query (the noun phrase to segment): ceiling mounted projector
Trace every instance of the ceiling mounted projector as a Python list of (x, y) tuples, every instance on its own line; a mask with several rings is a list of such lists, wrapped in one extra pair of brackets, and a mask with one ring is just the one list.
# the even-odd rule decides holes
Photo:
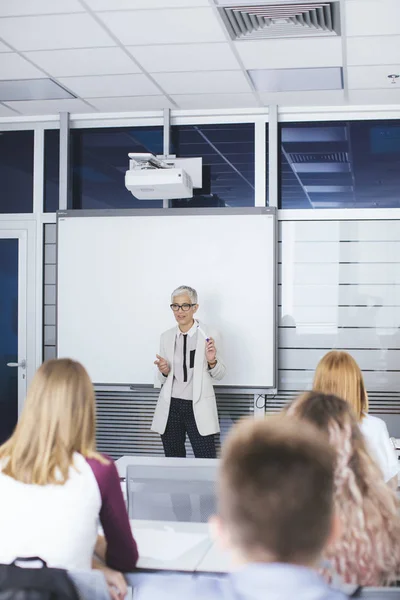
[(202, 158), (178, 159), (174, 157), (160, 157), (147, 153), (129, 153), (129, 169), (125, 174), (125, 187), (137, 198), (143, 200), (193, 198), (193, 188), (202, 188)]

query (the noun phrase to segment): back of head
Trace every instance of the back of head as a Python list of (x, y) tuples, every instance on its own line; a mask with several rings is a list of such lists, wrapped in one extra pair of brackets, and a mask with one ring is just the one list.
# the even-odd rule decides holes
[(381, 472), (370, 456), (353, 410), (346, 401), (335, 396), (314, 391), (305, 393), (296, 399), (287, 410), (286, 414), (314, 425), (328, 434), (330, 442), (336, 453), (335, 464), (335, 510), (342, 523), (341, 537), (325, 551), (325, 556), (347, 583), (357, 583), (363, 585), (380, 585), (392, 580), (400, 565), (400, 522), (397, 498), (385, 483)]
[(22, 482), (43, 485), (50, 483), (64, 483), (68, 477), (69, 468), (72, 462), (74, 452), (79, 452), (87, 456), (94, 454), (95, 448), (95, 403), (94, 390), (88, 374), (81, 364), (69, 359), (60, 359), (46, 361), (37, 371), (29, 388), (23, 411), (13, 435), (0, 449), (0, 457), (3, 461), (3, 472)]
[(364, 466), (366, 462), (371, 462), (366, 449), (365, 442), (358, 425), (357, 419), (351, 406), (344, 400), (332, 394), (326, 394), (316, 391), (311, 391), (300, 395), (288, 408), (286, 414), (308, 422), (314, 425), (320, 430), (327, 434), (328, 438), (336, 453), (335, 481), (337, 486), (339, 481), (343, 481), (345, 473), (342, 471), (348, 472), (350, 463), (355, 478), (360, 488), (364, 488)]
[(219, 512), (221, 520), (228, 531), (233, 544), (250, 560), (269, 560), (306, 565), (313, 564), (318, 558), (327, 540), (331, 527), (333, 496), (333, 470), (334, 456), (325, 436), (308, 424), (299, 426), (297, 420), (278, 416), (260, 420), (244, 420), (233, 428), (223, 447), (219, 483)]
[(323, 357), (318, 364), (314, 375), (313, 390), (327, 394), (333, 394), (347, 401), (353, 409), (358, 421), (361, 421), (364, 413), (368, 412), (368, 399), (362, 374), (360, 369), (357, 363), (351, 355), (343, 351), (332, 350)]

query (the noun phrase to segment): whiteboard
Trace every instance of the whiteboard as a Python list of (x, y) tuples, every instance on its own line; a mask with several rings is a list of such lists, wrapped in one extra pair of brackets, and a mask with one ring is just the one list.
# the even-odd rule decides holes
[(275, 388), (275, 216), (272, 209), (238, 209), (224, 209), (213, 212), (176, 210), (132, 211), (127, 215), (85, 212), (81, 217), (78, 212), (68, 211), (58, 214), (57, 329), (57, 356), (77, 359), (86, 367), (93, 381), (98, 384), (153, 384), (155, 380), (154, 360), (159, 348), (160, 333), (176, 325), (170, 306), (170, 293), (181, 284), (196, 288), (199, 296), (198, 318), (219, 334), (219, 350), (227, 368), (226, 376), (218, 383), (223, 386)]

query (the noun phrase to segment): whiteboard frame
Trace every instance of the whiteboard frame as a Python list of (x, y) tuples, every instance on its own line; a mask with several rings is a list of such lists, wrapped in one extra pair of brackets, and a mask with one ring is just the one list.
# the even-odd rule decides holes
[[(134, 216), (138, 217), (159, 216), (167, 217), (171, 216), (200, 215), (204, 216), (221, 215), (272, 215), (274, 219), (273, 236), (273, 255), (274, 271), (273, 294), (274, 298), (273, 307), (273, 341), (274, 381), (273, 386), (260, 388), (235, 386), (213, 385), (219, 393), (249, 393), (259, 395), (268, 394), (269, 396), (277, 394), (278, 370), (278, 348), (277, 344), (278, 324), (277, 320), (278, 310), (278, 291), (277, 287), (278, 281), (277, 275), (278, 271), (278, 232), (277, 209), (273, 207), (245, 207), (229, 208), (225, 207), (205, 208), (176, 208), (134, 209), (111, 209), (57, 210), (56, 249), (57, 247), (56, 282), (56, 353), (58, 357), (58, 283), (59, 245), (58, 241), (59, 229), (59, 219), (90, 217), (127, 217)], [(118, 384), (110, 382), (100, 384), (94, 383), (97, 389), (99, 384), (102, 388), (113, 388), (117, 385), (131, 389), (132, 383)], [(151, 384), (133, 384), (134, 387), (153, 388)]]

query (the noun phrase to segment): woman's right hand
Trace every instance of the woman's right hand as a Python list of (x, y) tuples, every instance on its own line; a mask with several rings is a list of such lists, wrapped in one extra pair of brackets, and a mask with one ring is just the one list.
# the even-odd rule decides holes
[(156, 354), (157, 359), (154, 363), (158, 368), (160, 372), (161, 373), (166, 376), (169, 374), (170, 370), (167, 360), (157, 354), (157, 356)]
[(112, 600), (124, 600), (127, 593), (127, 585), (124, 576), (119, 572), (109, 568), (105, 567), (102, 571), (104, 575), (110, 595)]

